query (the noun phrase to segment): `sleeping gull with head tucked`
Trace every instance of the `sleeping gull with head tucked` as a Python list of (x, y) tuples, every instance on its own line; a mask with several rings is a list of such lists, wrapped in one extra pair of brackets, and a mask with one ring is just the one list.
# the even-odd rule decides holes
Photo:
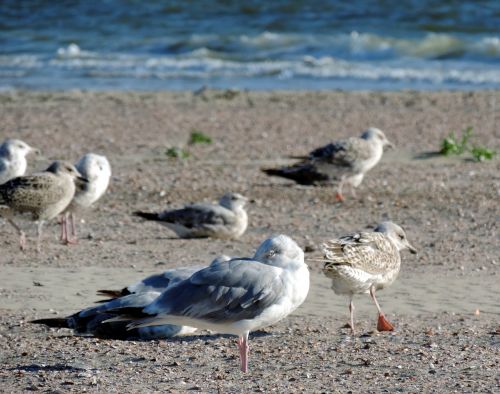
[(14, 214), (30, 213), (33, 221), (38, 221), (38, 229), (37, 250), (40, 251), (40, 246), (43, 222), (52, 219), (58, 215), (66, 208), (73, 198), (75, 191), (75, 179), (85, 183), (86, 181), (71, 163), (60, 161), (54, 161), (45, 171), (28, 176), (23, 176), (14, 178), (0, 186), (0, 215), (4, 217), (17, 231), (20, 237), (20, 247), (24, 250), (26, 246), (25, 234), (13, 221)]
[(324, 258), (320, 259), (324, 264), (323, 273), (332, 280), (332, 288), (336, 294), (345, 294), (349, 296), (350, 324), (353, 335), (354, 333), (354, 314), (353, 295), (369, 292), (378, 310), (378, 319), (377, 330), (382, 331), (391, 331), (395, 328), (387, 321), (381, 309), (375, 296), (375, 291), (386, 287), (392, 284), (398, 276), (401, 262), (400, 251), (407, 249), (412, 253), (416, 253), (416, 249), (410, 244), (403, 229), (399, 226), (392, 222), (382, 222), (375, 228), (374, 232), (360, 232), (337, 239), (331, 240), (323, 244)]
[(158, 213), (136, 212), (134, 214), (149, 220), (155, 221), (171, 229), (181, 238), (200, 238), (209, 237), (213, 238), (234, 239), (239, 238), (246, 230), (248, 223), (248, 218), (244, 207), (247, 201), (247, 198), (238, 193), (226, 193), (221, 198), (218, 204), (201, 203), (189, 205), (181, 209), (173, 210), (167, 210)]
[(14, 178), (24, 175), (27, 167), (27, 163), (26, 156), (32, 152), (39, 152), (38, 150), (33, 148), (23, 141), (16, 139), (6, 139), (0, 146), (0, 185)]
[[(166, 324), (185, 325), (238, 336), (238, 343), (242, 371), (246, 372), (248, 368), (248, 336), (250, 332), (275, 323), (286, 317), (304, 302), (309, 290), (309, 272), (304, 260), (304, 252), (292, 239), (285, 235), (278, 235), (268, 239), (261, 244), (252, 259), (233, 259), (227, 262), (216, 263), (195, 273), (189, 278), (166, 290), (152, 303), (135, 315), (136, 321), (129, 324), (129, 328), (145, 327)], [(129, 319), (132, 312), (128, 315), (123, 318)]]
[(264, 169), (263, 171), (269, 175), (291, 179), (300, 184), (305, 185), (328, 183), (332, 181), (338, 181), (336, 197), (337, 201), (344, 201), (342, 190), (344, 185), (349, 186), (354, 197), (354, 188), (360, 185), (366, 173), (380, 161), (385, 146), (393, 147), (382, 131), (376, 128), (369, 128), (358, 137), (353, 137), (343, 140), (336, 141), (314, 150), (302, 161), (291, 166), (277, 169)]
[[(66, 209), (63, 215), (61, 223), (61, 240), (68, 244), (73, 244), (77, 242), (75, 220), (75, 216), (91, 206), (102, 197), (108, 187), (111, 174), (111, 167), (106, 157), (98, 154), (88, 153), (81, 157), (77, 162), (75, 166), (82, 176), (88, 180), (88, 182), (82, 183), (76, 188), (75, 194), (70, 204)], [(68, 221), (70, 221), (72, 237), (69, 236), (68, 229)]]
[[(167, 324), (150, 327), (141, 327), (131, 330), (127, 330), (127, 324), (131, 321), (123, 320), (112, 322), (106, 322), (123, 311), (131, 308), (142, 309), (155, 300), (162, 292), (171, 287), (190, 277), (196, 272), (204, 268), (203, 266), (193, 266), (170, 269), (162, 273), (149, 276), (120, 290), (99, 290), (98, 294), (108, 296), (112, 299), (100, 301), (99, 305), (90, 307), (63, 318), (47, 318), (35, 320), (30, 323), (43, 324), (50, 327), (65, 328), (73, 329), (78, 334), (90, 334), (100, 338), (115, 339), (131, 339), (138, 338), (144, 340), (161, 339), (170, 338), (176, 336), (190, 334), (198, 330), (192, 327)], [(212, 264), (230, 260), (228, 256), (223, 255), (215, 259)]]

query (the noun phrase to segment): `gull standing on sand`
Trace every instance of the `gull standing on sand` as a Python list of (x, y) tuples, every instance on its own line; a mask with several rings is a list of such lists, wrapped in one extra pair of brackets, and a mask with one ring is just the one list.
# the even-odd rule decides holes
[(37, 250), (40, 251), (40, 246), (43, 222), (52, 219), (58, 215), (66, 208), (73, 198), (75, 191), (75, 180), (86, 181), (71, 163), (60, 161), (54, 161), (45, 171), (28, 176), (17, 177), (1, 185), (0, 186), (0, 216), (3, 216), (17, 231), (20, 237), (20, 246), (23, 251), (26, 246), (26, 241), (25, 234), (13, 221), (14, 214), (30, 213), (33, 220), (38, 222), (38, 227)]
[(185, 206), (184, 208), (176, 210), (167, 210), (157, 213), (150, 213), (138, 211), (133, 213), (146, 219), (156, 221), (172, 230), (181, 238), (202, 238), (206, 237), (228, 239), (235, 239), (240, 237), (246, 230), (248, 223), (248, 218), (244, 207), (248, 199), (240, 194), (236, 193), (226, 193), (220, 199), (218, 204), (201, 203)]
[(129, 328), (143, 327), (166, 324), (186, 325), (238, 336), (238, 342), (242, 372), (248, 372), (248, 336), (250, 332), (278, 322), (287, 316), (303, 303), (309, 291), (309, 272), (304, 260), (304, 252), (292, 239), (285, 235), (278, 235), (268, 239), (261, 244), (252, 259), (233, 259), (227, 262), (215, 263), (165, 291), (153, 302), (136, 315), (137, 321), (129, 324)]
[[(61, 224), (61, 240), (68, 244), (73, 244), (77, 242), (75, 220), (75, 216), (88, 208), (101, 198), (107, 189), (111, 175), (111, 167), (106, 157), (92, 153), (88, 153), (81, 157), (75, 166), (82, 176), (88, 180), (88, 182), (79, 184), (76, 189), (75, 194), (71, 202), (63, 214)], [(72, 237), (70, 238), (68, 230), (68, 221), (70, 221)]]
[(354, 332), (354, 312), (353, 295), (369, 292), (378, 310), (378, 319), (377, 330), (382, 331), (391, 331), (395, 328), (387, 321), (381, 309), (375, 296), (375, 291), (387, 287), (393, 283), (397, 277), (400, 269), (401, 260), (399, 252), (407, 248), (413, 255), (417, 251), (408, 241), (405, 233), (401, 227), (392, 222), (387, 221), (379, 224), (373, 232), (360, 232), (337, 239), (331, 240), (322, 245), (324, 253), (324, 258), (319, 260), (325, 263), (323, 271), (326, 276), (332, 279), (332, 288), (336, 294), (345, 294), (349, 296), (350, 324), (353, 336)]
[(355, 196), (354, 188), (358, 187), (361, 183), (365, 174), (380, 161), (385, 146), (393, 147), (382, 131), (376, 128), (369, 128), (358, 137), (353, 137), (343, 140), (336, 141), (314, 150), (302, 161), (291, 166), (277, 169), (262, 169), (266, 174), (291, 179), (300, 184), (305, 185), (321, 184), (333, 181), (339, 181), (336, 196), (337, 201), (344, 201), (342, 190), (344, 185), (348, 185), (353, 196)]
[[(98, 302), (100, 305), (87, 308), (64, 318), (48, 318), (35, 320), (30, 323), (42, 324), (52, 327), (73, 329), (77, 334), (90, 334), (97, 337), (109, 339), (133, 339), (138, 338), (143, 340), (164, 339), (193, 333), (198, 329), (191, 327), (168, 324), (149, 327), (141, 327), (131, 330), (126, 329), (131, 320), (123, 320), (112, 322), (105, 322), (121, 313), (126, 308), (142, 309), (151, 303), (164, 291), (191, 276), (196, 272), (206, 267), (204, 266), (190, 266), (170, 269), (162, 273), (149, 276), (120, 290), (99, 290), (98, 294), (112, 298)], [(223, 255), (213, 260), (211, 264), (217, 264), (231, 259), (230, 257)]]
[(38, 150), (33, 148), (23, 141), (16, 139), (6, 139), (0, 146), (0, 185), (14, 178), (24, 175), (27, 167), (27, 163), (26, 156), (32, 152), (39, 152)]

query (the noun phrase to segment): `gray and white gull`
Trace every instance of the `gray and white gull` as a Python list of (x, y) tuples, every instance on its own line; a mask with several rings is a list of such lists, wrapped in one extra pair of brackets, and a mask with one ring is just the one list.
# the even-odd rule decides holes
[[(286, 317), (302, 304), (308, 294), (309, 286), (309, 272), (304, 260), (304, 252), (292, 239), (285, 235), (277, 235), (266, 240), (260, 245), (252, 259), (233, 259), (226, 262), (216, 263), (195, 273), (189, 278), (166, 290), (152, 303), (140, 311), (136, 311), (136, 321), (128, 325), (130, 329), (166, 324), (185, 325), (238, 336), (238, 347), (240, 352), (241, 370), (245, 373), (248, 369), (248, 336), (250, 332), (275, 323)], [(132, 318), (130, 309), (127, 314), (123, 319)]]
[[(93, 153), (87, 153), (76, 162), (75, 167), (88, 182), (82, 183), (77, 186), (73, 199), (63, 214), (61, 224), (61, 240), (68, 244), (73, 244), (77, 242), (75, 219), (76, 214), (80, 214), (98, 201), (105, 193), (109, 184), (111, 173), (111, 167), (106, 157)], [(68, 221), (71, 226), (71, 237), (68, 230)]]
[[(127, 330), (127, 325), (130, 321), (123, 320), (114, 322), (105, 322), (128, 308), (142, 309), (151, 303), (165, 290), (188, 278), (196, 272), (204, 268), (204, 266), (193, 266), (169, 269), (162, 273), (149, 276), (120, 290), (99, 290), (98, 294), (112, 298), (99, 301), (99, 305), (86, 308), (69, 316), (61, 318), (47, 318), (31, 321), (36, 324), (43, 324), (50, 327), (73, 329), (76, 334), (85, 334), (108, 339), (139, 339), (146, 340), (170, 338), (176, 336), (190, 334), (198, 330), (192, 327), (167, 324), (150, 327), (141, 327), (131, 330)], [(230, 257), (222, 255), (215, 259), (212, 264), (230, 260)]]
[(238, 193), (226, 193), (220, 199), (218, 204), (200, 203), (188, 205), (181, 209), (171, 210), (167, 210), (157, 213), (151, 213), (139, 211), (133, 213), (148, 220), (155, 221), (171, 229), (181, 238), (204, 238), (206, 237), (228, 239), (235, 239), (240, 237), (246, 230), (248, 223), (248, 218), (244, 207), (248, 199)]
[(39, 153), (38, 149), (33, 148), (23, 141), (16, 139), (6, 139), (0, 146), (0, 185), (14, 178), (24, 175), (27, 167), (27, 161), (26, 156), (33, 152)]

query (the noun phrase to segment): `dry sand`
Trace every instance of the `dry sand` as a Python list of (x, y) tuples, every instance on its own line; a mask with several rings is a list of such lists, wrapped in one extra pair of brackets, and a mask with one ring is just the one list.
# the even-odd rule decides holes
[[(44, 155), (32, 159), (30, 170), (43, 169), (52, 158), (74, 160), (90, 151), (107, 155), (113, 167), (113, 179), (108, 193), (80, 226), (80, 244), (69, 247), (59, 244), (57, 224), (46, 226), (42, 255), (35, 252), (34, 229), (25, 223), (30, 235), (27, 253), (19, 252), (16, 235), (5, 222), (0, 222), (0, 309), (0, 391), (83, 392), (142, 392), (195, 390), (205, 392), (499, 392), (500, 346), (500, 241), (497, 227), (500, 220), (500, 160), (478, 163), (459, 157), (416, 159), (419, 154), (437, 150), (445, 135), (472, 125), (477, 143), (500, 150), (500, 92), (403, 93), (258, 93), (210, 91), (201, 96), (185, 93), (40, 93), (0, 93), (0, 138), (17, 137), (42, 150)], [(126, 342), (72, 336), (70, 331), (48, 329), (26, 323), (34, 318), (66, 315), (93, 303), (98, 288), (119, 288), (145, 276), (174, 266), (207, 263), (218, 254), (249, 255), (270, 234), (284, 232), (308, 248), (307, 258), (318, 256), (317, 245), (326, 239), (366, 228), (388, 218), (402, 225), (420, 253), (416, 256), (404, 253), (401, 275), (392, 287), (379, 293), (380, 304), (397, 328), (393, 333), (375, 333), (376, 311), (367, 296), (355, 298), (360, 335), (354, 339), (343, 326), (348, 317), (346, 300), (332, 293), (318, 263), (311, 262), (312, 288), (306, 303), (289, 318), (250, 337), (250, 373), (239, 372), (234, 338), (215, 336), (187, 337), (170, 341)], [(265, 177), (258, 168), (291, 162), (286, 156), (303, 154), (334, 139), (355, 135), (369, 126), (379, 127), (397, 145), (367, 177), (358, 190), (358, 198), (336, 204), (332, 187), (298, 187), (285, 180)], [(227, 190), (240, 192), (249, 197), (249, 231), (238, 241), (204, 240), (179, 240), (167, 229), (131, 216), (131, 211), (178, 207), (189, 201), (214, 200)], [(184, 160), (168, 158), (164, 153), (170, 146), (185, 146), (192, 130), (199, 130), (213, 137), (213, 144), (188, 146), (190, 157)]]

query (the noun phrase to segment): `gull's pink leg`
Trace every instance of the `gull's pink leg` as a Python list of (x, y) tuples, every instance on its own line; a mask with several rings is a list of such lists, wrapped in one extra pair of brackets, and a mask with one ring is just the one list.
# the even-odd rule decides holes
[(22, 232), (21, 230), (20, 235), (20, 247), (22, 251), (25, 251), (26, 249), (27, 240), (26, 242), (26, 236), (23, 230)]
[(72, 234), (73, 237), (76, 238), (76, 229), (75, 220), (75, 216), (73, 212), (71, 212), (70, 215), (71, 224)]
[(379, 315), (378, 317), (377, 330), (380, 331), (392, 331), (394, 330), (394, 326), (386, 319), (384, 313), (383, 313), (375, 296), (375, 290), (374, 286), (370, 286), (370, 294), (377, 307)]
[(61, 241), (65, 241), (67, 239), (66, 219), (66, 215), (64, 212), (61, 216), (60, 222), (61, 228), (60, 239)]
[(37, 252), (40, 253), (41, 251), (41, 244), (42, 234), (43, 220), (41, 220), (38, 222), (37, 233), (37, 244), (36, 249), (37, 247)]
[(355, 308), (353, 302), (352, 296), (351, 295), (349, 307), (350, 315), (350, 324), (352, 335), (355, 335), (354, 320), (354, 312)]
[(62, 214), (61, 225), (61, 241), (67, 245), (71, 244), (75, 244), (77, 243), (76, 238), (70, 238), (70, 236), (68, 226), (68, 222), (70, 222), (70, 225), (72, 230), (73, 236), (74, 234), (75, 236), (76, 232), (73, 215), (72, 213), (64, 213)]
[(72, 238), (71, 239), (68, 235), (66, 242), (68, 244), (76, 244), (77, 242), (76, 232), (76, 228), (74, 216), (73, 212), (70, 212), (69, 215), (69, 219), (71, 227)]
[(342, 191), (344, 180), (344, 178), (342, 178), (338, 186), (337, 192), (335, 197), (337, 202), (344, 202), (345, 200), (344, 195), (343, 197)]
[(8, 218), (5, 219), (16, 229), (17, 233), (18, 231), (20, 248), (23, 251), (27, 250), (26, 249), (26, 236), (23, 230), (18, 226), (15, 223), (12, 219)]
[(239, 337), (238, 340), (238, 346), (240, 353), (241, 371), (246, 373), (248, 370), (248, 354), (249, 350), (248, 343), (248, 333), (247, 331), (244, 335)]
[(356, 193), (355, 188), (351, 183), (350, 186), (351, 194), (353, 198), (357, 198), (357, 194)]

